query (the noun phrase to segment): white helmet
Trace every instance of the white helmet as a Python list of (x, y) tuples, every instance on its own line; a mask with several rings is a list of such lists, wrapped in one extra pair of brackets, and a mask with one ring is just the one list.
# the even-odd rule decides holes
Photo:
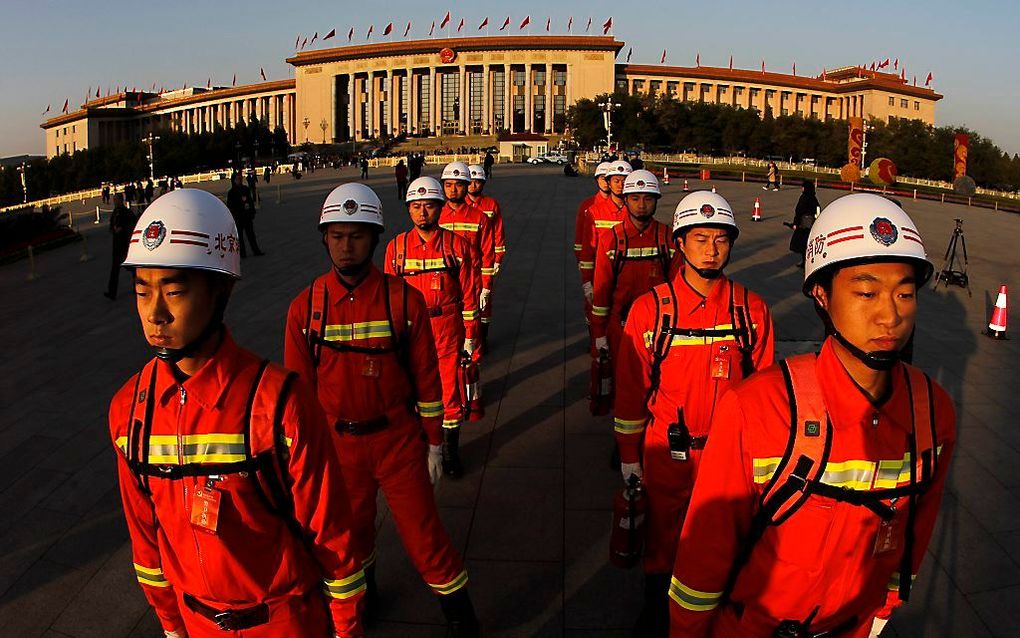
[(639, 169), (626, 176), (622, 193), (623, 195), (647, 193), (661, 198), (661, 193), (658, 181), (655, 175), (649, 171), (643, 169)]
[(609, 163), (609, 168), (604, 176), (609, 177), (617, 175), (626, 176), (633, 172), (633, 169), (630, 163), (624, 160), (619, 160)]
[(804, 294), (809, 296), (817, 274), (838, 264), (847, 265), (864, 262), (905, 261), (916, 263), (920, 268), (919, 288), (929, 280), (934, 268), (927, 258), (922, 240), (912, 220), (896, 203), (882, 196), (864, 193), (841, 196), (823, 209), (811, 229), (805, 254)]
[(382, 205), (379, 197), (371, 188), (361, 183), (351, 182), (337, 187), (327, 195), (322, 207), (318, 226), (321, 231), (328, 224), (341, 222), (356, 223), (364, 223), (377, 225), (380, 229), (384, 228)]
[(470, 171), (468, 165), (463, 162), (451, 162), (445, 166), (442, 172), (440, 181), (450, 180), (454, 180), (467, 182), (471, 181)]
[(468, 167), (471, 180), (477, 180), (486, 181), (486, 177), (484, 167), (480, 165), (471, 165)]
[(412, 181), (408, 186), (405, 200), (406, 204), (414, 201), (433, 200), (441, 202), (445, 202), (445, 196), (441, 185), (436, 179), (427, 176), (423, 176)]
[(240, 278), (240, 244), (235, 223), (229, 210), (219, 198), (203, 190), (187, 188), (175, 190), (158, 198), (145, 210), (136, 224), (130, 242), (127, 257), (123, 264), (127, 267), (152, 268), (183, 268), (205, 270)]
[(692, 192), (683, 198), (676, 207), (673, 218), (673, 237), (675, 238), (686, 229), (693, 227), (714, 227), (723, 228), (730, 231), (732, 239), (736, 239), (739, 233), (731, 207), (727, 200), (719, 194), (701, 190)]
[(594, 173), (594, 177), (606, 177), (612, 165), (610, 162), (600, 162), (597, 166)]

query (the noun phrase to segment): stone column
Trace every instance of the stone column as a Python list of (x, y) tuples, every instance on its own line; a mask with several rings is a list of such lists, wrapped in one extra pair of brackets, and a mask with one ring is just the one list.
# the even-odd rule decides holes
[[(566, 65), (565, 78), (565, 112), (573, 103), (572, 80), (572, 65)], [(612, 90), (615, 91), (615, 85)]]
[(351, 96), (352, 139), (359, 140), (363, 138), (361, 132), (363, 125), (361, 111), (361, 92), (359, 86), (359, 80), (356, 75), (351, 74), (352, 85)]
[(545, 133), (551, 133), (553, 130), (554, 109), (553, 102), (554, 89), (553, 78), (553, 65), (546, 63), (546, 83), (545, 128)]
[(533, 92), (532, 79), (532, 64), (525, 64), (525, 81), (524, 83), (525, 97), (524, 101), (525, 105), (525, 132), (533, 132), (533, 101), (532, 96)]
[(490, 66), (483, 63), (482, 68), (482, 74), (483, 78), (482, 83), (483, 90), (482, 103), (482, 132), (485, 133), (487, 131), (491, 133), (492, 129), (491, 87)]
[(429, 127), (435, 136), (439, 134), (439, 118), (436, 111), (436, 106), (438, 102), (439, 84), (436, 68), (431, 66), (429, 76)]
[(408, 101), (407, 108), (407, 129), (409, 133), (417, 132), (418, 128), (417, 117), (417, 110), (416, 87), (414, 80), (413, 68), (407, 68), (406, 71), (407, 83), (408, 81), (407, 90)]
[(459, 85), (459, 99), (460, 107), (458, 115), (458, 132), (462, 132), (467, 133), (469, 122), (469, 106), (467, 96), (468, 95), (467, 86), (468, 76), (465, 65), (461, 65), (458, 69)]
[(377, 111), (376, 78), (373, 71), (370, 71), (368, 77), (369, 86), (368, 87), (368, 106), (369, 104), (367, 124), (369, 140), (375, 135), (375, 129), (377, 128), (378, 116)]
[(512, 92), (512, 88), (511, 65), (503, 64), (504, 76), (504, 108), (503, 112), (504, 122), (504, 128), (510, 132), (513, 133)]

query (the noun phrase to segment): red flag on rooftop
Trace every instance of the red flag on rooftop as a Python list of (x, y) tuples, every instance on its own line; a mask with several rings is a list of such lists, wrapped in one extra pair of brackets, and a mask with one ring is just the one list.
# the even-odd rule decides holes
[(429, 33), (429, 36), (432, 36), (434, 32), (435, 28), (436, 25), (434, 20), (433, 19)]
[(696, 55), (696, 67), (700, 67), (700, 53), (699, 51)]
[(929, 72), (926, 79), (925, 84), (926, 87), (930, 87), (931, 83), (933, 80), (933, 76), (932, 72)]
[(440, 29), (445, 28), (450, 21), (451, 19), (451, 12), (450, 14), (449, 10), (441, 22), (440, 27)]
[(761, 63), (761, 73), (764, 75), (766, 71), (766, 64), (764, 60), (764, 58)]
[(366, 40), (370, 39), (371, 36), (374, 30), (374, 24), (369, 26), (369, 28), (366, 35)]
[(586, 33), (588, 33), (592, 24), (592, 18), (593, 17), (589, 16), (585, 30)]
[(207, 80), (207, 89), (211, 89), (211, 78), (210, 76)]
[(894, 61), (893, 66), (894, 66), (894, 70), (897, 70), (899, 67), (899, 61), (897, 57)]
[(297, 37), (295, 44), (295, 49), (298, 49), (300, 46), (301, 38), (300, 33)]
[(519, 30), (523, 30), (526, 26), (530, 24), (530, 15), (527, 15), (523, 21), (522, 19), (521, 25), (520, 23)]
[(301, 47), (302, 51), (307, 45), (308, 43), (308, 39), (309, 38), (305, 37), (301, 45)]
[[(232, 82), (232, 86), (236, 86), (236, 71), (233, 75)], [(185, 86), (186, 88), (186, 83)]]
[(626, 63), (630, 63), (631, 58), (633, 50), (631, 46), (628, 50), (627, 58), (626, 59)]
[(95, 97), (98, 98), (100, 97), (101, 90), (99, 86), (97, 86), (97, 89)]
[(348, 34), (348, 41), (351, 42), (353, 38), (354, 33), (354, 29), (355, 28), (351, 27)]
[(62, 111), (64, 114), (68, 113), (69, 105), (69, 99), (65, 99), (65, 102), (63, 106)]
[(463, 28), (465, 23), (465, 19), (461, 18), (460, 20), (456, 31), (459, 33), (461, 32)]
[(263, 67), (260, 67), (260, 74), (263, 81), (267, 81), (267, 77), (266, 75)]
[(792, 72), (793, 76), (796, 76), (797, 75), (796, 64), (797, 63), (793, 62), (792, 67)]
[(823, 68), (822, 78), (821, 76), (822, 82), (827, 81), (827, 72), (825, 68)]
[(549, 17), (547, 17), (546, 28), (544, 29), (548, 32), (550, 31), (551, 27), (551, 18)]
[(917, 79), (915, 74), (913, 77), (913, 86), (917, 87)]
[(905, 72), (905, 68), (901, 69), (901, 81), (906, 82)]
[(732, 53), (729, 58), (729, 70), (733, 71), (733, 58)]
[(666, 60), (667, 53), (667, 49), (664, 49), (660, 60), (660, 64), (664, 64)]
[(572, 25), (573, 19), (571, 15), (568, 21), (568, 25), (567, 30), (569, 34), (572, 28)]
[(318, 34), (316, 30), (310, 42), (310, 44), (314, 44), (315, 40), (319, 39), (318, 38)]
[(48, 104), (47, 109), (46, 107), (45, 111), (41, 114), (44, 115), (49, 112), (50, 112), (51, 108), (51, 104)]
[(882, 69), (887, 68), (891, 62), (889, 58), (887, 58), (877, 66), (879, 67), (877, 68)]
[(872, 62), (870, 66), (870, 71), (876, 71), (876, 63), (874, 62)]
[(327, 40), (334, 37), (336, 35), (336, 31), (334, 27), (323, 37), (323, 41)]
[(504, 29), (510, 25), (511, 21), (510, 16), (507, 16), (506, 20), (504, 22), (500, 28), (499, 31), (503, 31)]
[(489, 17), (486, 17), (478, 27), (478, 30), (480, 30), (488, 25), (489, 21)]
[(383, 36), (387, 36), (391, 34), (389, 33), (392, 33), (393, 27), (393, 23), (391, 22), (389, 23), (388, 23), (384, 30)]
[(613, 20), (611, 15), (606, 22), (602, 26), (604, 35), (607, 35), (612, 28), (613, 24)]
[(403, 34), (403, 37), (407, 37), (408, 34), (411, 29), (411, 22), (410, 20), (407, 24), (407, 25)]

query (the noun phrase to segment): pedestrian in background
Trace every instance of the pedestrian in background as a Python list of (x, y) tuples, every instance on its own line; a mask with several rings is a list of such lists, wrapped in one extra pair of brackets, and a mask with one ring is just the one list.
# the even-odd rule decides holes
[(768, 190), (770, 186), (773, 191), (779, 191), (779, 173), (777, 165), (774, 161), (770, 161), (767, 171), (767, 184), (761, 188), (764, 190)]
[(397, 184), (398, 198), (403, 199), (407, 193), (409, 169), (402, 158), (395, 167), (395, 176)]
[(244, 259), (247, 255), (245, 244), (245, 234), (255, 256), (261, 256), (265, 253), (259, 248), (253, 225), (255, 210), (253, 200), (249, 188), (242, 183), (242, 177), (240, 173), (235, 173), (232, 177), (232, 186), (227, 195), (227, 206), (233, 216), (238, 230), (237, 234), (240, 245), (240, 256)]
[(362, 180), (368, 178), (368, 173), (369, 163), (367, 157), (363, 156), (360, 161), (361, 175)]
[(794, 219), (792, 223), (785, 223), (793, 232), (788, 249), (800, 257), (798, 268), (804, 268), (804, 256), (807, 245), (808, 236), (819, 208), (819, 203), (816, 196), (814, 182), (805, 178), (802, 187), (802, 193), (796, 206)]
[(113, 196), (114, 208), (111, 217), (109, 227), (113, 237), (112, 246), (112, 258), (107, 290), (104, 294), (110, 300), (116, 300), (121, 265), (127, 256), (130, 240), (135, 226), (136, 218), (132, 211), (125, 206), (123, 194), (118, 193)]

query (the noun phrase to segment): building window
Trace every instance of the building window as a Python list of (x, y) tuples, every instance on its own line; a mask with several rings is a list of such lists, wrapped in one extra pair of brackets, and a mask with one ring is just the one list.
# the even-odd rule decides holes
[(744, 91), (744, 87), (741, 87), (737, 86), (739, 87), (734, 87), (734, 97), (738, 97), (742, 96)]
[(566, 70), (556, 70), (553, 75), (554, 79), (554, 85), (559, 86), (565, 86), (566, 82)]
[(563, 132), (565, 125), (566, 103), (566, 96), (561, 94), (554, 96), (554, 131), (558, 133)]
[(679, 83), (675, 81), (667, 81), (667, 85), (666, 92), (670, 97), (676, 97), (678, 87)]
[(544, 69), (541, 68), (534, 71), (534, 82), (536, 86), (545, 86), (546, 80), (546, 74)]
[(76, 125), (72, 125), (72, 134), (75, 134), (76, 132)]
[(628, 93), (628, 83), (627, 79), (623, 78), (616, 79), (616, 92), (626, 94)]
[(653, 80), (649, 82), (649, 90), (650, 94), (654, 96), (654, 95), (658, 94), (661, 90), (661, 81), (657, 80)]
[(895, 106), (895, 98), (893, 97), (889, 97), (888, 99), (888, 103), (891, 107)]
[(460, 86), (460, 78), (459, 73), (443, 73), (441, 77), (441, 94), (442, 98), (441, 119), (442, 134), (454, 134), (462, 130), (461, 121)]
[(469, 102), (470, 124), (472, 134), (481, 134), (486, 126), (483, 120), (483, 115), (484, 100), (483, 96), (484, 74), (480, 72), (473, 72), (468, 75), (469, 81)]
[(685, 82), (683, 86), (683, 94), (682, 98), (684, 102), (692, 99), (691, 93), (694, 91), (694, 84), (689, 82)]
[(901, 104), (899, 105), (903, 108), (908, 108), (909, 102), (907, 99), (901, 99)]
[(533, 124), (534, 130), (541, 132), (546, 129), (546, 118), (548, 113), (546, 109), (546, 105), (544, 92), (534, 96), (534, 102), (533, 106), (534, 110), (534, 115)]
[(525, 71), (521, 70), (517, 70), (513, 72), (514, 74), (514, 86), (521, 87), (525, 86)]
[(496, 69), (493, 74), (492, 107), (492, 123), (495, 130), (506, 129), (505, 115), (504, 110), (505, 100), (505, 76), (502, 69)]
[(418, 95), (418, 122), (419, 132), (431, 130), (431, 87), (430, 76), (426, 75), (420, 75)]
[(55, 129), (55, 137), (58, 138), (60, 137), (60, 129), (58, 128), (59, 129)]
[(634, 79), (633, 82), (633, 94), (640, 94), (644, 89), (644, 80), (640, 79)]
[(920, 109), (920, 105), (919, 101), (915, 101), (914, 103), (914, 107), (915, 111), (919, 111)]

